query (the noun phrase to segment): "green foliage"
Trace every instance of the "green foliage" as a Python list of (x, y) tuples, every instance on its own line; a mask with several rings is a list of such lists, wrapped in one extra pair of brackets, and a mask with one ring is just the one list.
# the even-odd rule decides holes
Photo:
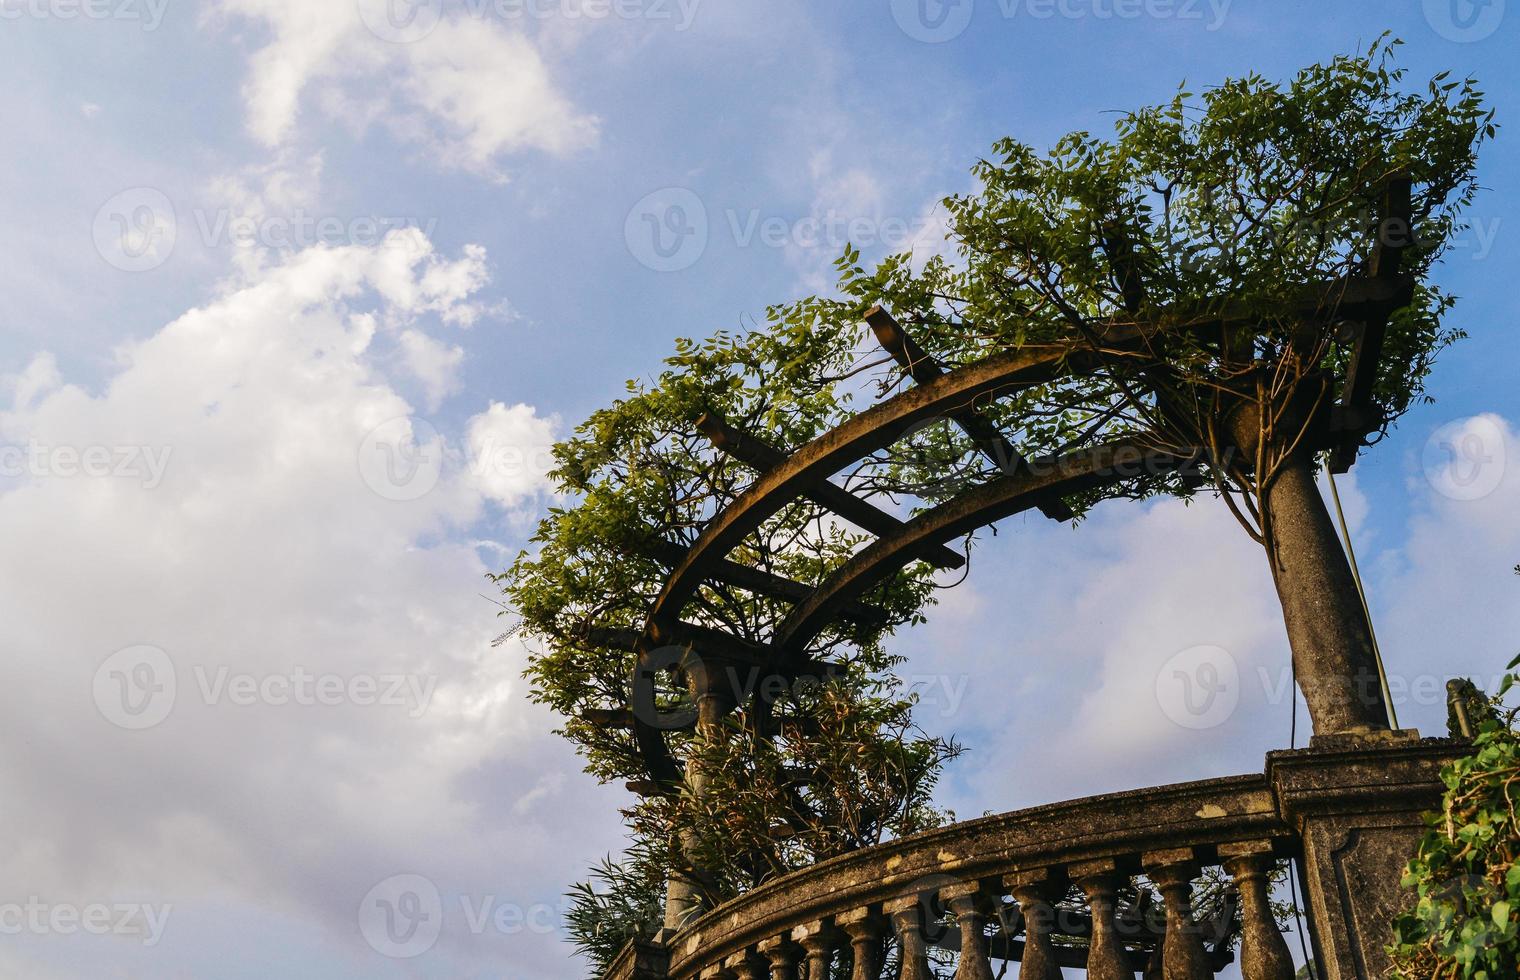
[[(1418, 904), (1395, 921), (1396, 944), (1388, 949), (1395, 962), (1389, 977), (1397, 980), (1508, 980), (1520, 974), (1520, 826), (1515, 801), (1520, 792), (1520, 734), (1515, 724), (1520, 709), (1505, 709), (1501, 699), (1520, 679), (1520, 674), (1507, 675), (1474, 740), (1472, 754), (1447, 766), (1441, 774), (1446, 788), (1441, 813), (1430, 816), (1431, 826), (1407, 869), (1403, 885), (1417, 890)], [(1508, 666), (1520, 667), (1520, 657)]]
[[(1391, 176), (1412, 176), (1414, 237), (1402, 266), (1416, 281), (1416, 301), (1391, 323), (1375, 397), (1385, 427), (1418, 398), (1435, 353), (1461, 333), (1444, 322), (1453, 300), (1427, 281), (1476, 191), (1475, 150), (1495, 129), (1475, 83), (1438, 77), (1415, 92), (1392, 62), (1396, 43), (1381, 39), (1365, 54), (1310, 67), (1283, 84), (1252, 75), (1121, 117), (1108, 139), (1074, 132), (1043, 153), (1009, 138), (975, 168), (979, 191), (946, 201), (953, 252), (916, 266), (909, 255), (890, 256), (868, 269), (854, 247), (839, 258), (840, 293), (771, 307), (760, 328), (679, 342), (663, 369), (587, 420), (554, 451), (561, 499), (513, 565), (497, 577), (535, 650), (527, 670), (533, 697), (556, 711), (591, 774), (606, 782), (647, 777), (633, 732), (606, 721), (626, 704), (636, 659), (617, 638), (640, 630), (678, 552), (755, 480), (754, 470), (714, 450), (692, 421), (708, 412), (786, 452), (805, 444), (907, 383), (904, 372), (869, 341), (860, 321), (870, 306), (883, 303), (948, 368), (1029, 345), (1101, 346), (1107, 331), (1143, 324), (1166, 332), (1144, 356), (1111, 359), (1101, 371), (1005, 394), (980, 409), (1026, 458), (1040, 459), (1122, 438), (1205, 459), (1208, 474), (1253, 534), (1260, 486), (1302, 439), (1304, 425), (1264, 425), (1259, 458), (1245, 463), (1227, 453), (1220, 421), (1244, 399), (1276, 409), (1305, 387), (1321, 407), (1338, 393), (1322, 381), (1349, 356), (1336, 325), (1302, 311), (1304, 288), (1367, 273), (1376, 205)], [(655, 868), (696, 876), (709, 903), (821, 858), (931, 826), (940, 818), (928, 799), (941, 766), (961, 749), (913, 727), (910, 700), (891, 684), (898, 661), (885, 644), (897, 628), (922, 620), (938, 586), (928, 563), (913, 562), (861, 597), (883, 613), (878, 619), (837, 619), (794, 655), (840, 664), (840, 683), (777, 702), (772, 719), (744, 704), (719, 731), (665, 733), (675, 760), (708, 781), (702, 795), (654, 792), (626, 810), (640, 852), (635, 873), (601, 869), (599, 889), (578, 889), (577, 939), (588, 950), (641, 915)], [(989, 459), (947, 418), (926, 424), (833, 477), (847, 489), (884, 507), (918, 513), (1013, 464)], [(768, 520), (728, 558), (802, 584), (818, 585), (866, 540), (809, 499), (799, 499)], [(694, 624), (764, 644), (791, 609), (789, 602), (709, 581), (681, 613)], [(1174, 472), (1147, 472), (1066, 499), (1078, 516), (1103, 498), (1192, 493), (1197, 485)], [(1206, 341), (1194, 327), (1244, 309), (1262, 331), (1251, 340)], [(658, 695), (669, 706), (688, 698), (690, 678), (675, 670)]]
[(568, 896), (572, 901), (564, 919), (576, 948), (591, 964), (593, 976), (603, 976), (617, 954), (629, 940), (650, 936), (662, 923), (666, 870), (669, 865), (668, 857), (646, 843), (635, 842), (619, 862), (607, 857), (591, 873), (591, 881), (574, 883)]
[[(966, 363), (1011, 346), (1096, 340), (1107, 326), (1131, 323), (1174, 327), (1165, 344), (1134, 365), (1006, 398), (990, 411), (1026, 455), (1035, 456), (1114, 437), (1153, 432), (1163, 443), (1206, 450), (1217, 490), (1251, 495), (1274, 474), (1279, 452), (1297, 446), (1302, 427), (1267, 433), (1268, 453), (1260, 466), (1230, 465), (1217, 427), (1235, 401), (1265, 397), (1252, 386), (1264, 376), (1272, 379), (1266, 396), (1279, 405), (1326, 368), (1344, 367), (1350, 353), (1332, 323), (1306, 323), (1301, 306), (1305, 289), (1366, 273), (1376, 239), (1408, 241), (1400, 265), (1416, 282), (1415, 302), (1393, 317), (1374, 390), (1383, 432), (1420, 397), (1435, 354), (1463, 332), (1442, 322), (1454, 300), (1428, 281), (1476, 191), (1475, 151), (1496, 129), (1475, 82), (1438, 75), (1421, 92), (1405, 90), (1405, 72), (1392, 64), (1397, 42), (1381, 39), (1365, 54), (1307, 68), (1284, 84), (1249, 75), (1196, 94), (1182, 87), (1168, 104), (1126, 114), (1110, 138), (1072, 132), (1046, 152), (1007, 138), (975, 170), (982, 189), (947, 202), (960, 261), (935, 259), (916, 274), (904, 255), (869, 270), (851, 264), (843, 286), (863, 302), (884, 300), (934, 355), (947, 363)], [(1247, 349), (1229, 351), (1191, 335), (1186, 327), (1229, 310), (1247, 310), (1264, 330)], [(1401, 235), (1372, 227), (1388, 180), (1401, 173), (1413, 179), (1412, 229)], [(1190, 492), (1176, 481), (1158, 480), (1117, 493)], [(932, 466), (957, 465), (967, 446), (952, 441)], [(1333, 386), (1314, 393), (1318, 406), (1338, 395)]]
[(911, 723), (909, 702), (852, 693), (841, 685), (830, 684), (802, 695), (816, 703), (792, 714), (775, 740), (747, 740), (735, 721), (726, 737), (705, 739), (688, 762), (704, 775), (702, 790), (654, 802), (652, 830), (673, 825), (687, 829), (686, 852), (697, 867), (711, 870), (719, 894), (734, 894), (820, 859), (941, 825), (948, 817), (932, 807), (931, 796), (943, 763), (961, 754), (957, 742), (923, 736)]

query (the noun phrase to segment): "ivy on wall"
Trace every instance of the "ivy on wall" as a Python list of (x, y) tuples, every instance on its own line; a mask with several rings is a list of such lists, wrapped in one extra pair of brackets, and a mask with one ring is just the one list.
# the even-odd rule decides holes
[[(1520, 680), (1520, 674), (1509, 673), (1492, 699), (1465, 699), (1475, 734), (1472, 754), (1448, 765), (1441, 774), (1445, 787), (1442, 812), (1430, 815), (1431, 826), (1406, 870), (1404, 886), (1417, 890), (1418, 903), (1394, 922), (1396, 943), (1389, 948), (1394, 960), (1390, 980), (1510, 980), (1520, 975), (1520, 828), (1516, 807), (1520, 794), (1520, 731), (1515, 730), (1520, 708), (1506, 708), (1502, 699)], [(1507, 669), (1520, 667), (1520, 656)]]

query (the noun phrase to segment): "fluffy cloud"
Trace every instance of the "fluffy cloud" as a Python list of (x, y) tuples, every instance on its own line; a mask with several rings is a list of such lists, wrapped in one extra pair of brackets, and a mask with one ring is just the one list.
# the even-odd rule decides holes
[(499, 20), (463, 14), (437, 21), (438, 4), (415, 4), (416, 20), (394, 15), (406, 7), (388, 0), (364, 0), (360, 3), (309, 3), (298, 0), (221, 0), (216, 10), (225, 17), (253, 23), (269, 33), (269, 41), (252, 54), (244, 90), (249, 131), (266, 146), (277, 147), (291, 140), (303, 111), (314, 107), (339, 123), (377, 122), (421, 146), (443, 164), (493, 174), (501, 156), (526, 149), (564, 155), (595, 143), (598, 126), (596, 119), (579, 111), (555, 84), (548, 65), (532, 42)]
[(423, 384), (430, 408), (436, 408), (445, 396), (453, 392), (458, 385), (457, 372), (464, 359), (463, 347), (445, 344), (416, 329), (406, 329), (400, 334), (399, 343), (407, 369)]
[(1494, 682), (1520, 647), (1520, 604), (1514, 600), (1520, 584), (1513, 571), (1520, 559), (1520, 447), (1514, 421), (1491, 413), (1454, 420), (1432, 432), (1418, 457), (1411, 452), (1405, 466), (1408, 494), (1415, 504), (1406, 537), (1372, 553), (1376, 584), (1371, 599), (1382, 626), (1379, 635), (1400, 704), (1400, 724), (1431, 732), (1442, 732), (1445, 722), (1444, 683), (1453, 676), (1470, 676), (1487, 686)]
[[(579, 767), (523, 693), (521, 645), (490, 646), (496, 607), (479, 596), (486, 567), (466, 540), (492, 506), (533, 494), (542, 475), (494, 476), (481, 486), (456, 443), (416, 416), (387, 371), (386, 325), (456, 317), (484, 256), (442, 257), (421, 237), (370, 247), (308, 248), (118, 352), (119, 369), (98, 392), (69, 384), (46, 354), (11, 381), (13, 409), (0, 415), (7, 470), (0, 492), (8, 682), (0, 691), (1, 833), (23, 843), (0, 857), (1, 901), (41, 900), (56, 905), (159, 903), (174, 907), (161, 940), (36, 934), (6, 938), (16, 975), (45, 975), (32, 960), (71, 975), (240, 975), (219, 965), (242, 959), (267, 976), (273, 948), (291, 950), (290, 976), (410, 976), (412, 967), (374, 952), (355, 916), (375, 883), (402, 872), (426, 875), (447, 899), (443, 932), (423, 963), (429, 975), (498, 975), (505, 966), (539, 976), (562, 971), (566, 950), (552, 926), (570, 841), (616, 843), (616, 806), (585, 780), (561, 777)], [(528, 406), (493, 406), (466, 427), (470, 442), (535, 458), (550, 429)], [(535, 916), (523, 929), (473, 931), (462, 905), (510, 906)], [(364, 455), (385, 449), (389, 470)]]
[(548, 489), (547, 473), (553, 467), (552, 450), (557, 419), (540, 419), (530, 405), (518, 404), (509, 407), (494, 401), (487, 411), (471, 419), (467, 437), (476, 485), (484, 495), (507, 508), (515, 508)]

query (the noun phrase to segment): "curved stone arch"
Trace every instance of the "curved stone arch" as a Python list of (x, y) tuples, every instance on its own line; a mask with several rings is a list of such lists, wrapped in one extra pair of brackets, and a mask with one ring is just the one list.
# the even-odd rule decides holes
[[(843, 468), (895, 443), (928, 422), (970, 412), (1011, 394), (1064, 377), (1094, 373), (1143, 348), (1156, 330), (1125, 325), (1104, 331), (1100, 343), (1028, 346), (971, 363), (880, 402), (820, 436), (762, 472), (750, 486), (711, 519), (666, 579), (634, 648), (642, 669), (655, 652), (680, 643), (690, 634), (680, 618), (684, 606), (737, 546), (771, 517)], [(802, 648), (824, 623), (879, 580), (957, 536), (1073, 492), (1127, 477), (1114, 471), (1118, 445), (1076, 453), (1041, 465), (1022, 464), (1002, 476), (964, 492), (887, 532), (796, 603), (768, 650), (770, 665), (784, 670), (804, 667)], [(630, 712), (636, 743), (656, 786), (670, 788), (681, 781), (681, 769), (666, 741), (665, 730), (650, 723), (635, 710)], [(1140, 441), (1129, 449), (1134, 460), (1153, 452)]]

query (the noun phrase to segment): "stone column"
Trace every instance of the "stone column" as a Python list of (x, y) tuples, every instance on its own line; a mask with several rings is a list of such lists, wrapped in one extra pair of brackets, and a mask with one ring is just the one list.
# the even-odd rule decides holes
[[(701, 738), (722, 738), (723, 721), (737, 706), (739, 698), (732, 661), (710, 654), (700, 655), (695, 651), (688, 651), (680, 662), (687, 675), (691, 696), (697, 707), (697, 730)], [(667, 940), (705, 910), (699, 883), (680, 873), (673, 873), (667, 882), (664, 926), (659, 937)], [(687, 764), (686, 783), (690, 793), (700, 797), (705, 793), (707, 777), (695, 763)], [(682, 849), (687, 850), (690, 842), (682, 840)]]
[(1305, 891), (1303, 898), (1324, 980), (1381, 980), (1390, 964), (1383, 948), (1392, 940), (1391, 922), (1396, 915), (1414, 904), (1415, 895), (1401, 886), (1402, 873), (1425, 829), (1421, 814), (1439, 808), (1443, 788), (1438, 777), (1441, 766), (1465, 752), (1464, 743), (1446, 739), (1421, 740), (1416, 732), (1404, 731), (1362, 735), (1316, 736), (1308, 749), (1276, 752), (1268, 755), (1267, 774), (1280, 816), (1302, 836)]
[(1274, 917), (1270, 900), (1269, 877), (1276, 865), (1271, 842), (1264, 840), (1222, 845), (1218, 851), (1237, 888), (1241, 903), (1240, 969), (1244, 980), (1294, 980), (1295, 972), (1291, 952)]
[(1092, 932), (1088, 947), (1087, 974), (1089, 980), (1134, 980), (1135, 972), (1130, 966), (1123, 946), (1118, 936), (1116, 922), (1116, 894), (1122, 881), (1113, 860), (1099, 860), (1071, 866), (1068, 871), (1087, 896), (1092, 920)]
[(1019, 906), (1025, 938), (1024, 952), (1019, 974), (1020, 980), (1063, 980), (1062, 972), (1055, 959), (1055, 949), (1051, 939), (1051, 934), (1055, 921), (1053, 903), (1060, 898), (1064, 888), (1052, 883), (1045, 868), (1031, 871), (1018, 872), (1005, 878), (1005, 882)]
[(879, 980), (883, 964), (888, 923), (885, 917), (873, 908), (863, 907), (835, 917), (835, 923), (849, 939), (852, 949), (852, 965), (851, 980)]

